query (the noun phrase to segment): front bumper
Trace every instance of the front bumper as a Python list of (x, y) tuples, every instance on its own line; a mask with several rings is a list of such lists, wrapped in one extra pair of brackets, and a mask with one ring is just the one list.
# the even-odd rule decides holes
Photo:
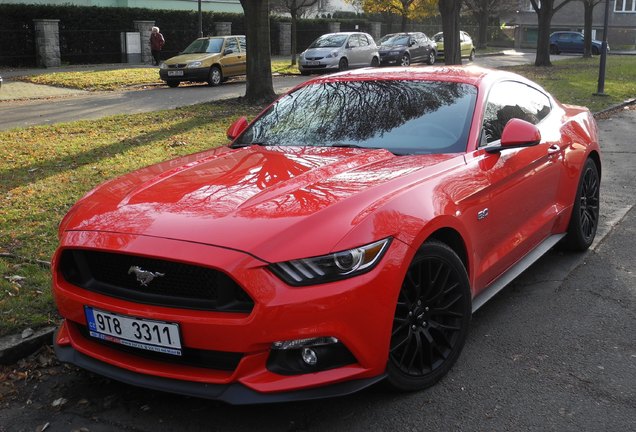
[(305, 72), (333, 70), (338, 70), (340, 58), (333, 58), (329, 59), (323, 58), (319, 60), (309, 60), (301, 59), (299, 62), (299, 69), (301, 72)]
[(198, 82), (207, 81), (209, 76), (209, 68), (205, 67), (203, 68), (176, 68), (160, 69), (159, 72), (161, 80), (166, 81), (189, 81)]
[[(377, 267), (370, 272), (347, 280), (306, 287), (289, 287), (268, 271), (262, 261), (240, 252), (209, 246), (141, 236), (75, 232), (63, 235), (62, 248), (84, 248), (97, 247), (112, 251), (123, 248), (127, 254), (152, 256), (209, 266), (227, 272), (254, 299), (254, 307), (250, 313), (234, 313), (185, 309), (142, 304), (111, 297), (74, 286), (65, 281), (58, 269), (59, 249), (53, 263), (53, 291), (59, 311), (65, 320), (55, 339), (55, 348), (61, 360), (124, 382), (171, 392), (222, 400), (231, 403), (254, 403), (316, 398), (349, 394), (384, 378), (394, 311), (408, 249), (402, 242), (394, 241)], [(84, 335), (80, 330), (86, 326), (84, 306), (144, 319), (176, 322), (180, 326), (184, 347), (195, 350), (242, 354), (237, 366), (229, 371), (145, 357), (142, 352), (121, 351)], [(271, 371), (268, 365), (272, 342), (326, 336), (336, 337), (351, 353), (356, 361), (346, 365), (310, 373), (282, 374)], [(201, 264), (201, 257), (206, 257), (206, 262)]]
[(391, 54), (388, 52), (384, 53), (380, 52), (380, 64), (384, 65), (393, 64), (398, 64), (400, 60), (403, 53)]

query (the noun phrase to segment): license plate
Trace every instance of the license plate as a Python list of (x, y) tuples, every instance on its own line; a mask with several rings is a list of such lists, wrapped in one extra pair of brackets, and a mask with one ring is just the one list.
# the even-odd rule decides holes
[(168, 76), (183, 76), (184, 72), (181, 70), (178, 70), (174, 71), (168, 71)]
[(135, 348), (178, 356), (182, 356), (179, 328), (178, 324), (137, 318), (111, 313), (85, 306), (85, 312), (90, 336), (111, 342)]
[(311, 65), (320, 65), (320, 62), (318, 61), (308, 61), (308, 64)]

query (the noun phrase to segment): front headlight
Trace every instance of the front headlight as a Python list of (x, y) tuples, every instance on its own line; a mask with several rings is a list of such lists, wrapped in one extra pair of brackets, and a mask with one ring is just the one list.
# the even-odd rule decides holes
[(339, 53), (338, 51), (334, 51), (332, 52), (325, 57), (326, 58), (334, 58), (338, 57), (338, 53)]
[(352, 277), (370, 271), (380, 260), (391, 242), (391, 237), (373, 243), (348, 250), (321, 256), (271, 264), (269, 268), (279, 277), (288, 284), (295, 286), (311, 285), (329, 282)]
[(162, 62), (160, 65), (160, 69), (166, 69), (169, 67), (164, 63)]
[(186, 67), (187, 68), (194, 68), (199, 67), (203, 64), (202, 63), (201, 61), (193, 61), (195, 62), (188, 63)]

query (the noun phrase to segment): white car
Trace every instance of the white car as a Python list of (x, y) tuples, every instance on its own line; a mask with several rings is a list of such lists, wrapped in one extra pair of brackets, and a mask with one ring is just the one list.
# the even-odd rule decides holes
[(341, 32), (322, 35), (311, 44), (305, 51), (300, 54), (298, 70), (304, 75), (308, 75), (313, 72), (344, 70), (351, 68), (372, 66), (376, 68), (379, 64), (379, 54), (377, 45), (369, 34), (358, 32)]

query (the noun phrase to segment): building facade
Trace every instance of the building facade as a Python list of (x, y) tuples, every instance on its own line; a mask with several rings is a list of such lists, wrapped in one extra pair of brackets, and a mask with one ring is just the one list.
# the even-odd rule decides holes
[[(174, 10), (198, 10), (198, 0), (0, 0), (4, 4), (28, 4), (51, 5), (94, 6), (101, 7), (120, 7)], [(208, 12), (217, 12), (242, 13), (243, 10), (239, 0), (201, 0), (202, 10)]]
[[(633, 49), (636, 45), (636, 0), (608, 0), (610, 4), (608, 23), (608, 41), (611, 48), (618, 48)], [(530, 0), (520, 0), (518, 8), (515, 13), (502, 17), (506, 25), (515, 27), (515, 46), (520, 47), (532, 47), (536, 46), (538, 30), (538, 22), (536, 13), (532, 7)], [(562, 31), (566, 30), (583, 32), (584, 26), (584, 7), (582, 1), (571, 1), (557, 12), (553, 17), (551, 23), (551, 31)], [(603, 1), (594, 7), (592, 38), (601, 40), (603, 36), (603, 30), (605, 7), (605, 2)]]

